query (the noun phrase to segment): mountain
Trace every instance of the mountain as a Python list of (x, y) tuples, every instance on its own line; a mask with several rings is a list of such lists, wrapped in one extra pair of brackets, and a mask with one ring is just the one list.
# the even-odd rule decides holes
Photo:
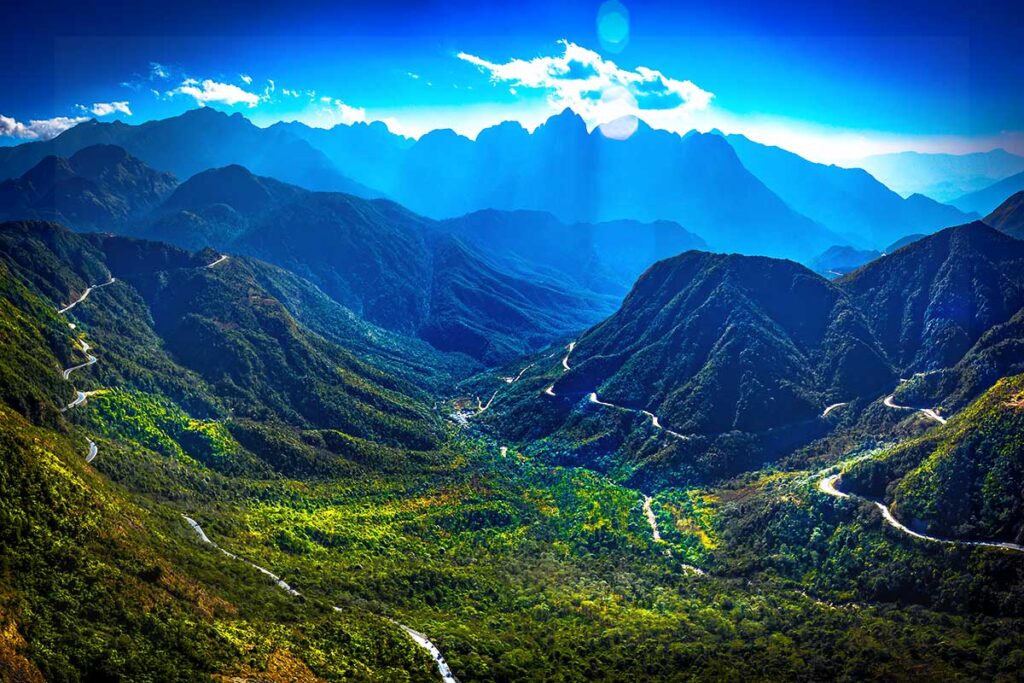
[(827, 277), (839, 277), (881, 256), (879, 251), (858, 250), (848, 246), (835, 245), (816, 257), (808, 264), (811, 269), (818, 273)]
[(1024, 239), (1024, 190), (1014, 194), (1001, 204), (991, 213), (982, 220), (987, 224), (1006, 234), (1019, 239)]
[[(642, 124), (628, 140), (610, 140), (596, 129), (589, 133), (583, 120), (568, 108), (531, 132), (510, 121), (484, 130), (473, 141), (448, 130), (432, 131), (410, 145), (393, 142), (385, 149), (390, 169), (375, 163), (372, 172), (361, 174), (362, 161), (345, 153), (331, 157), (349, 176), (376, 187), (412, 210), (437, 218), (447, 218), (485, 209), (547, 211), (565, 223), (596, 223), (626, 219), (644, 222), (671, 220), (701, 235), (712, 248), (806, 259), (842, 239), (790, 207), (744, 167), (731, 146), (718, 135), (691, 134), (683, 137)], [(324, 150), (341, 146), (326, 139), (349, 140), (355, 132), (370, 137), (369, 128), (336, 127), (317, 135)], [(378, 128), (371, 135), (383, 135)]]
[(1024, 189), (1024, 171), (1006, 178), (984, 188), (957, 198), (950, 203), (964, 211), (971, 211), (983, 216), (993, 211), (1010, 197)]
[(744, 166), (793, 209), (860, 245), (879, 249), (903, 235), (913, 232), (930, 232), (967, 221), (970, 217), (955, 208), (939, 203), (920, 194), (915, 194), (905, 199), (891, 190), (862, 169), (851, 169), (815, 163), (780, 148), (758, 144), (741, 135), (727, 135), (726, 139), (736, 152)]
[[(374, 487), (426, 468), (435, 483), (448, 456), (411, 447), (439, 444), (439, 422), (427, 403), (399, 391), (398, 383), (306, 329), (254, 280), (256, 262), (234, 257), (210, 267), (212, 253), (191, 254), (157, 243), (72, 233), (50, 223), (0, 223), (0, 431), (0, 546), (4, 599), (0, 670), (13, 681), (73, 680), (88, 677), (182, 683), (221, 676), (311, 677), (307, 662), (328, 679), (345, 680), (352, 671), (386, 680), (399, 670), (420, 681), (435, 675), (437, 665), (397, 625), (340, 592), (313, 589), (318, 597), (308, 600), (257, 561), (308, 588), (314, 575), (288, 566), (277, 544), (258, 550), (231, 536), (232, 514), (311, 498), (323, 482), (347, 480)], [(55, 307), (76, 298), (112, 273), (118, 278), (61, 315)], [(269, 661), (253, 662), (246, 653), (273, 632)], [(62, 411), (76, 390), (90, 392), (85, 402)], [(194, 533), (186, 514), (201, 519), (207, 532)], [(227, 623), (239, 628), (228, 645), (220, 628)], [(320, 595), (345, 606), (332, 608)], [(90, 366), (82, 349), (98, 360)]]
[(938, 369), (954, 365), (987, 330), (1008, 320), (1024, 305), (1024, 243), (1007, 236), (980, 222), (974, 222), (925, 237), (836, 281), (868, 319), (869, 325), (895, 367), (905, 373)]
[(908, 235), (907, 235), (893, 242), (884, 249), (884, 253), (891, 253), (905, 246), (921, 239), (927, 235), (917, 233)]
[[(1012, 154), (1002, 149), (996, 149), (988, 152), (959, 155), (906, 152), (870, 156), (860, 160), (857, 164), (901, 195), (922, 194), (942, 202), (952, 203), (957, 198), (984, 188), (1002, 179), (1024, 171), (1024, 157)], [(978, 211), (974, 208), (964, 211)]]
[(208, 245), (225, 246), (248, 230), (252, 223), (274, 208), (299, 199), (308, 193), (300, 188), (270, 178), (256, 176), (240, 165), (231, 165), (222, 168), (203, 171), (182, 183), (170, 197), (144, 220), (140, 233), (151, 239), (168, 242), (190, 249), (199, 249)]
[(305, 141), (281, 129), (261, 129), (238, 113), (229, 115), (208, 107), (201, 107), (167, 119), (149, 121), (133, 127), (118, 121), (103, 123), (93, 120), (83, 122), (50, 140), (0, 148), (0, 179), (20, 175), (47, 156), (69, 156), (81, 149), (98, 144), (117, 145), (153, 168), (171, 172), (181, 179), (212, 167), (240, 164), (258, 173), (314, 190), (335, 190), (370, 197), (380, 194), (345, 177), (326, 156)]
[(1024, 374), (1000, 380), (984, 394), (938, 429), (855, 466), (842, 477), (847, 488), (890, 501), (893, 512), (901, 521), (920, 531), (949, 538), (1005, 541), (1021, 544), (1024, 540), (1024, 442)]
[(157, 172), (119, 147), (112, 145), (96, 145), (78, 150), (69, 159), (49, 155), (18, 178), (0, 182), (0, 218), (33, 218), (57, 221), (83, 230), (109, 230), (133, 220), (158, 204), (171, 193), (178, 181), (172, 174)]
[(328, 129), (311, 127), (299, 122), (282, 122), (274, 124), (270, 129), (279, 129), (305, 141), (328, 156), (340, 169), (358, 169), (358, 174), (364, 183), (371, 187), (385, 187), (391, 183), (396, 169), (400, 165), (403, 154), (415, 143), (414, 139), (391, 133), (386, 124), (379, 121), (369, 123), (357, 122), (350, 125), (340, 124)]
[(555, 338), (594, 323), (613, 309), (616, 299), (568, 282), (539, 282), (505, 270), (493, 259), (478, 254), (431, 221), (386, 200), (367, 201), (347, 194), (310, 192), (267, 178), (257, 177), (237, 165), (198, 173), (180, 186), (154, 214), (155, 219), (138, 227), (136, 234), (193, 248), (209, 245), (256, 257), (281, 266), (309, 280), (336, 301), (373, 323), (404, 334), (419, 335), (443, 351), (463, 351), (482, 361), (497, 362), (550, 343)]
[(655, 413), (669, 428), (682, 433), (713, 434), (732, 431), (756, 432), (815, 418), (827, 404), (872, 392), (891, 380), (892, 374), (865, 321), (841, 290), (807, 269), (792, 262), (756, 257), (689, 252), (655, 264), (639, 279), (619, 310), (611, 317), (583, 334), (572, 353), (572, 369), (554, 385), (555, 394), (598, 391), (602, 400)]
[(102, 291), (108, 303), (102, 316), (84, 311), (77, 314), (90, 333), (90, 341), (104, 350), (103, 367), (97, 372), (116, 386), (141, 390), (160, 389), (161, 393), (201, 413), (231, 415), (234, 420), (279, 421), (302, 428), (335, 428), (355, 437), (410, 447), (427, 447), (437, 430), (427, 410), (417, 402), (423, 393), (406, 381), (374, 367), (306, 327), (259, 282), (268, 275), (263, 265), (237, 256), (207, 268), (217, 257), (212, 253), (191, 254), (166, 245), (107, 235), (76, 235), (49, 223), (20, 222), (0, 224), (0, 253), (19, 279), (59, 302), (85, 291), (85, 283), (105, 282), (107, 273), (117, 280)]
[(654, 262), (688, 250), (706, 248), (706, 244), (700, 237), (669, 221), (646, 223), (627, 220), (593, 224), (585, 223), (566, 224), (545, 212), (484, 210), (440, 222), (437, 228), (501, 259), (512, 267), (540, 279), (572, 277), (581, 287), (622, 297), (638, 276)]
[(1024, 307), (1015, 313), (1006, 321), (986, 330), (967, 352), (953, 366), (913, 375), (896, 388), (895, 397), (899, 404), (917, 406), (941, 406), (947, 413), (956, 412), (997, 382), (1000, 378), (1024, 372)]

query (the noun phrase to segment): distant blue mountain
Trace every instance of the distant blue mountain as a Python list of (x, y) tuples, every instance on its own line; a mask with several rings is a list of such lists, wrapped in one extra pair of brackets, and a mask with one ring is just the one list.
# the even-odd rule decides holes
[(981, 215), (987, 215), (1016, 193), (1024, 190), (1024, 171), (1015, 175), (1011, 176), (983, 189), (963, 196), (955, 200), (953, 204), (963, 210), (975, 212)]
[(655, 262), (692, 249), (707, 250), (704, 240), (673, 222), (665, 221), (646, 223), (625, 220), (593, 224), (587, 223), (565, 224), (549, 213), (522, 210), (512, 211), (483, 210), (438, 223), (438, 228), (496, 256), (513, 269), (538, 279), (552, 278), (561, 282), (567, 275), (583, 288), (620, 297), (624, 296), (638, 276)]
[[(580, 117), (568, 109), (537, 128), (532, 134), (517, 124), (508, 122), (483, 130), (474, 141), (448, 130), (431, 131), (413, 144), (399, 141), (380, 142), (382, 128), (340, 126), (325, 132), (301, 134), (327, 152), (346, 174), (378, 189), (416, 211), (440, 219), (484, 209), (549, 211), (563, 222), (597, 223), (625, 219), (645, 222), (671, 220), (701, 235), (713, 249), (805, 259), (845, 239), (791, 208), (743, 165), (731, 146), (718, 135), (691, 134), (685, 137), (641, 125), (628, 140), (613, 140), (588, 130)], [(376, 149), (372, 144), (352, 142), (352, 137), (376, 138), (390, 164), (369, 160), (369, 151), (361, 158), (328, 150), (362, 148)]]
[(930, 233), (943, 228), (967, 222), (972, 216), (953, 207), (942, 204), (917, 193), (905, 199), (861, 169), (850, 169), (815, 163), (780, 148), (758, 144), (741, 135), (728, 135), (727, 139), (748, 169), (794, 209), (861, 246), (878, 249), (909, 233)]
[(908, 152), (870, 156), (860, 160), (858, 164), (889, 187), (904, 196), (919, 193), (940, 201), (952, 204), (959, 197), (985, 188), (1002, 179), (1024, 171), (1024, 157), (1010, 153), (1003, 149), (995, 149), (987, 152), (964, 154), (936, 154)]
[(882, 256), (881, 252), (873, 250), (860, 250), (847, 246), (833, 246), (814, 259), (809, 265), (814, 271), (830, 279), (842, 276), (869, 262)]
[(373, 323), (403, 334), (418, 336), (442, 351), (462, 352), (486, 363), (499, 363), (541, 347), (597, 321), (612, 311), (619, 297), (585, 287), (566, 274), (553, 271), (547, 279), (536, 278), (527, 266), (516, 267), (459, 239), (462, 232), (453, 225), (445, 228), (386, 199), (368, 200), (341, 193), (313, 192), (269, 178), (256, 176), (241, 166), (235, 165), (200, 172), (177, 187), (150, 219), (131, 227), (131, 234), (196, 249), (207, 246), (259, 258), (287, 269), (316, 284), (326, 295)]
[(231, 115), (208, 108), (199, 108), (171, 118), (151, 121), (135, 126), (116, 121), (105, 123), (91, 120), (78, 125), (50, 140), (27, 143), (13, 147), (0, 147), (0, 178), (18, 177), (49, 155), (68, 157), (81, 149), (98, 144), (117, 145), (152, 168), (173, 173), (180, 178), (186, 178), (206, 169), (234, 164), (242, 165), (261, 175), (266, 175), (313, 190), (341, 191), (369, 198), (380, 196), (378, 192), (347, 178), (322, 152), (286, 130), (259, 128), (238, 113)]
[(19, 177), (0, 181), (0, 219), (38, 219), (59, 222), (79, 230), (110, 230), (138, 217), (161, 202), (177, 186), (177, 179), (171, 174), (156, 171), (119, 147), (111, 145), (95, 145), (81, 149), (68, 158), (48, 156)]

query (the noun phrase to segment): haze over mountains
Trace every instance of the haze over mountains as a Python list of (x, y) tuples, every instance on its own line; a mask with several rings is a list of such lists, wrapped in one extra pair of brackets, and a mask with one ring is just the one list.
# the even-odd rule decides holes
[(952, 204), (966, 211), (971, 211), (983, 215), (995, 210), (1005, 199), (1011, 195), (1024, 190), (1024, 171), (999, 181), (988, 187), (965, 195), (955, 200)]
[(116, 145), (95, 145), (78, 150), (67, 159), (49, 155), (19, 178), (0, 181), (0, 218), (36, 218), (55, 221), (83, 229), (101, 230), (123, 225), (158, 205), (176, 186), (177, 180), (172, 174), (155, 171)]
[(207, 107), (201, 107), (171, 118), (130, 125), (117, 121), (106, 123), (93, 119), (78, 125), (50, 140), (26, 143), (12, 147), (0, 147), (0, 177), (8, 178), (22, 174), (48, 156), (68, 157), (83, 148), (98, 144), (117, 145), (153, 168), (172, 173), (182, 180), (208, 168), (234, 164), (244, 165), (251, 170), (312, 189), (342, 191), (367, 196), (376, 196), (375, 192), (344, 177), (324, 155), (304, 141), (282, 131), (258, 128), (239, 113), (228, 115)]
[(485, 129), (474, 141), (440, 129), (415, 141), (390, 133), (382, 123), (342, 125), (327, 130), (291, 123), (259, 129), (237, 114), (229, 116), (204, 107), (173, 118), (135, 126), (89, 121), (49, 141), (0, 149), (0, 176), (19, 176), (48, 155), (66, 156), (96, 143), (118, 144), (153, 168), (186, 178), (207, 168), (238, 164), (254, 173), (315, 190), (341, 191), (364, 197), (386, 196), (415, 211), (434, 218), (450, 218), (480, 210), (531, 210), (551, 213), (566, 223), (598, 223), (618, 220), (673, 221), (702, 238), (712, 249), (793, 258), (805, 262), (834, 244), (879, 249), (907, 234), (927, 232), (966, 221), (970, 215), (917, 194), (904, 200), (862, 171), (815, 164), (783, 150), (755, 143), (743, 137), (692, 133), (684, 136), (653, 129), (642, 123), (628, 140), (613, 140), (588, 129), (581, 118), (568, 109), (530, 133), (514, 122)]
[(368, 320), (405, 334), (418, 334), (442, 350), (461, 351), (493, 363), (525, 351), (601, 317), (614, 305), (614, 298), (591, 295), (571, 281), (531, 282), (513, 271), (503, 272), (444, 232), (430, 229), (431, 222), (385, 200), (369, 201), (338, 193), (314, 193), (267, 178), (256, 177), (238, 165), (202, 172), (181, 185), (155, 213), (153, 221), (139, 226), (134, 234), (197, 248), (207, 245), (256, 256), (306, 276), (331, 297)]
[(744, 165), (793, 208), (843, 236), (856, 246), (880, 248), (908, 234), (933, 231), (937, 228), (965, 222), (969, 216), (953, 207), (942, 204), (921, 194), (914, 194), (904, 199), (862, 169), (850, 169), (810, 162), (797, 155), (778, 148), (758, 144), (740, 135), (725, 136)]
[(1024, 158), (1001, 149), (991, 151), (959, 155), (907, 152), (870, 156), (859, 160), (857, 164), (899, 194), (906, 196), (917, 193), (926, 195), (940, 201), (956, 205), (960, 197), (989, 187), (1001, 180), (1024, 171)]
[[(532, 282), (538, 267), (519, 261), (502, 261), (459, 244), (456, 235), (468, 233), (451, 222), (442, 227), (384, 200), (372, 202), (341, 193), (316, 193), (269, 178), (257, 177), (238, 165), (201, 172), (175, 188), (173, 177), (160, 175), (114, 146), (86, 148), (75, 157), (104, 156), (111, 164), (92, 181), (65, 171), (54, 184), (92, 183), (90, 195), (74, 195), (93, 212), (86, 215), (63, 200), (55, 206), (44, 197), (33, 204), (41, 178), (52, 179), (51, 168), (73, 168), (74, 162), (50, 156), (18, 180), (3, 183), (8, 201), (0, 212), (12, 218), (54, 217), (82, 229), (100, 228), (169, 242), (193, 250), (209, 246), (254, 255), (309, 277), (328, 295), (366, 319), (396, 331), (420, 335), (443, 350), (462, 351), (490, 362), (506, 360), (606, 316), (645, 264), (683, 247), (702, 244), (676, 225), (635, 225), (634, 236), (651, 235), (643, 256), (616, 253), (622, 240), (604, 241), (579, 231), (574, 243), (592, 252), (594, 260), (581, 269), (580, 253), (554, 261), (542, 281)], [(529, 221), (529, 216), (494, 217), (494, 223)], [(128, 216), (123, 206), (145, 205), (149, 212), (138, 210)], [(155, 177), (161, 180), (159, 196), (149, 190)], [(488, 248), (482, 232), (471, 241)], [(559, 226), (563, 236), (572, 232), (565, 226)]]

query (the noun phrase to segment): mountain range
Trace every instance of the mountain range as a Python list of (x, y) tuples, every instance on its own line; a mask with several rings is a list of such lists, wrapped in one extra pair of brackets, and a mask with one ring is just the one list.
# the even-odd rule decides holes
[[(384, 200), (369, 201), (347, 194), (314, 192), (270, 178), (256, 176), (238, 165), (202, 171), (178, 186), (174, 177), (156, 171), (115, 145), (82, 148), (69, 159), (49, 156), (20, 177), (0, 184), (0, 214), (9, 218), (48, 218), (85, 230), (101, 230), (165, 241), (193, 251), (209, 246), (259, 257), (302, 274), (342, 305), (371, 322), (402, 333), (418, 335), (445, 351), (461, 351), (488, 362), (501, 362), (597, 320), (609, 313), (637, 274), (651, 261), (704, 243), (675, 224), (661, 223), (649, 225), (565, 226), (548, 216), (483, 214), (438, 224)], [(573, 252), (566, 243), (554, 250), (533, 249), (532, 259), (503, 254), (505, 235), (536, 236), (539, 224), (550, 230), (553, 243), (572, 239)], [(484, 224), (493, 225), (491, 230), (476, 230)], [(297, 234), (291, 226), (304, 225)]]
[[(551, 369), (503, 394), (486, 419), (494, 428), (528, 441), (557, 443), (561, 462), (583, 463), (605, 469), (641, 466), (642, 481), (687, 482), (749, 469), (754, 452), (767, 460), (822, 436), (829, 412), (848, 410), (853, 417), (892, 390), (899, 406), (933, 406), (946, 411), (957, 411), (1003, 376), (1024, 370), (1024, 349), (1019, 342), (1024, 304), (1024, 244), (977, 221), (923, 237), (830, 281), (793, 262), (756, 257), (689, 252), (657, 263), (642, 275), (615, 314), (578, 336), (569, 352), (555, 350), (564, 367), (555, 369), (556, 361), (537, 361)], [(867, 410), (868, 429), (879, 429), (879, 415)], [(595, 444), (586, 439), (586, 433), (603, 435)], [(614, 418), (620, 426), (609, 432), (608, 421)]]
[[(0, 669), (26, 680), (204, 680), (211, 677), (282, 680), (434, 680), (453, 671), (466, 680), (536, 680), (566, 670), (606, 673), (609, 680), (699, 678), (755, 668), (770, 679), (947, 675), (953, 667), (979, 679), (1013, 677), (1012, 664), (983, 656), (964, 665), (957, 653), (995, 635), (1012, 646), (1024, 576), (1012, 551), (965, 545), (963, 540), (1019, 541), (1019, 373), (1024, 371), (1024, 243), (979, 221), (925, 235), (832, 281), (786, 259), (708, 252), (701, 238), (673, 221), (566, 222), (546, 212), (488, 210), (436, 221), (387, 200), (310, 190), (233, 165), (205, 169), (179, 183), (116, 147), (86, 148), (69, 158), (47, 157), (6, 186), (13, 214), (59, 216), (81, 232), (36, 219), (0, 223), (0, 623)], [(36, 198), (33, 176), (52, 168), (89, 190), (57, 212)], [(898, 637), (916, 656), (878, 666), (876, 645), (848, 636), (861, 631)], [(749, 645), (752, 612), (788, 636)], [(608, 624), (636, 624), (637, 646), (608, 645)], [(681, 642), (698, 646), (701, 657), (663, 655)], [(1010, 226), (1017, 206), (1010, 200), (991, 221)], [(652, 599), (666, 628), (650, 629)], [(949, 540), (927, 544), (909, 528)], [(695, 144), (725, 145), (715, 134)]]
[(883, 352), (871, 335), (868, 321), (855, 310), (841, 290), (803, 267), (790, 262), (754, 257), (690, 252), (656, 264), (641, 277), (617, 313), (581, 336), (574, 350), (572, 369), (555, 386), (555, 394), (594, 391), (610, 402), (653, 412), (676, 432), (710, 434), (732, 431), (755, 432), (818, 416), (825, 405), (883, 387), (893, 378)]
[(279, 129), (264, 129), (256, 126), (240, 114), (228, 115), (207, 107), (201, 107), (174, 117), (133, 125), (117, 121), (107, 123), (91, 120), (79, 124), (50, 140), (30, 142), (11, 147), (0, 147), (0, 178), (11, 178), (23, 174), (48, 156), (69, 157), (81, 149), (99, 144), (116, 145), (153, 168), (172, 173), (183, 180), (205, 169), (233, 164), (243, 165), (256, 172), (311, 189), (341, 191), (369, 197), (380, 196), (376, 191), (365, 187), (344, 176), (326, 156), (303, 140)]
[(938, 202), (920, 193), (913, 194), (905, 199), (884, 185), (863, 169), (813, 163), (781, 148), (758, 144), (741, 135), (730, 135), (725, 138), (735, 150), (744, 166), (748, 169), (791, 207), (844, 237), (856, 246), (879, 249), (909, 233), (932, 232), (939, 228), (965, 223), (971, 216), (953, 207)]
[(851, 273), (837, 282), (859, 309), (866, 312), (872, 329), (896, 369), (903, 373), (934, 370), (954, 365), (988, 329), (1008, 321), (1024, 304), (1024, 244), (989, 227), (979, 221), (940, 232), (912, 243)]
[(807, 260), (834, 244), (879, 249), (907, 233), (931, 231), (968, 220), (969, 215), (919, 195), (903, 199), (862, 171), (814, 164), (781, 149), (760, 145), (742, 136), (692, 133), (682, 136), (641, 125), (628, 140), (614, 140), (588, 129), (580, 117), (568, 109), (530, 132), (511, 122), (488, 128), (472, 140), (441, 129), (414, 140), (393, 134), (382, 123), (343, 125), (317, 130), (299, 123), (282, 123), (261, 130), (237, 114), (229, 116), (204, 107), (176, 117), (135, 126), (87, 121), (50, 140), (0, 150), (0, 176), (17, 177), (48, 155), (65, 156), (97, 143), (116, 144), (154, 168), (186, 178), (208, 168), (239, 164), (258, 174), (313, 190), (341, 191), (364, 197), (386, 196), (425, 216), (447, 219), (482, 210), (525, 210), (551, 213), (563, 222), (592, 224), (619, 220), (672, 221), (699, 235), (713, 249)]
[[(986, 152), (965, 154), (961, 155), (907, 152), (869, 156), (857, 161), (857, 165), (866, 170), (886, 185), (902, 195), (922, 194), (942, 202), (955, 204), (960, 197), (986, 188), (1009, 176), (1024, 172), (1024, 157), (999, 149)], [(972, 207), (970, 211), (987, 213)]]
[(1024, 171), (1003, 179), (989, 186), (979, 190), (962, 196), (953, 201), (953, 205), (965, 211), (970, 211), (981, 215), (985, 215), (994, 210), (1008, 198), (1013, 195), (1024, 190)]
[(565, 282), (534, 283), (512, 272), (506, 272), (447, 233), (431, 229), (432, 222), (385, 200), (369, 201), (341, 193), (315, 193), (253, 175), (238, 165), (201, 172), (181, 185), (155, 212), (156, 219), (139, 227), (135, 234), (154, 239), (163, 239), (194, 248), (204, 245), (255, 256), (305, 276), (331, 297), (369, 321), (398, 332), (419, 335), (444, 351), (461, 351), (490, 363), (510, 358), (602, 316), (614, 303), (614, 299), (595, 295)]

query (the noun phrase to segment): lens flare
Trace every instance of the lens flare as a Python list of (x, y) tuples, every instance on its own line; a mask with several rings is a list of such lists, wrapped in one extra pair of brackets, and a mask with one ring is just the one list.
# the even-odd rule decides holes
[(626, 140), (636, 132), (639, 123), (636, 115), (637, 107), (636, 98), (625, 88), (617, 86), (605, 90), (602, 94), (598, 110), (604, 121), (597, 128), (604, 137), (616, 140)]
[(625, 6), (617, 0), (608, 0), (600, 6), (597, 16), (597, 33), (602, 48), (608, 52), (617, 53), (621, 52), (628, 44), (630, 28), (629, 13)]

